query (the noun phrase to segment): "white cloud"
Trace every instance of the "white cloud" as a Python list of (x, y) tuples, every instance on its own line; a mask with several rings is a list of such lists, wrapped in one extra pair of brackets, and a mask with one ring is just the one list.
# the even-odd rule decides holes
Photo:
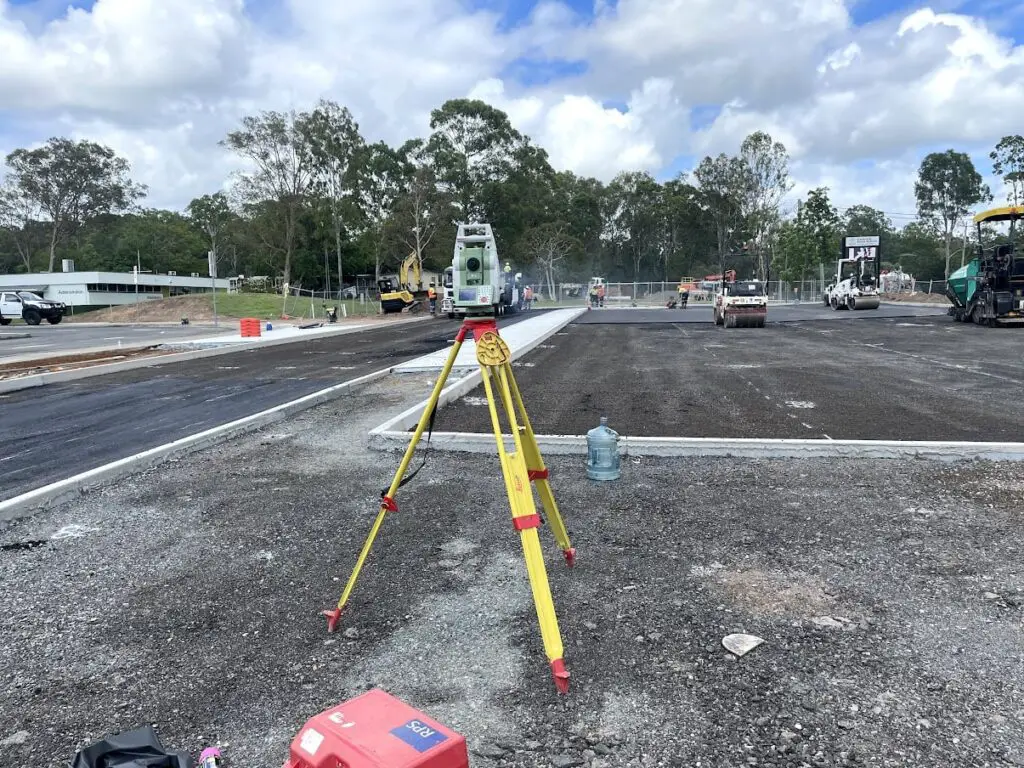
[(632, 93), (625, 112), (603, 105), (589, 96), (576, 94), (511, 97), (506, 94), (503, 81), (490, 79), (479, 84), (469, 93), (471, 97), (483, 99), (508, 113), (513, 124), (545, 148), (557, 167), (571, 169), (580, 174), (609, 179), (617, 172), (628, 170), (646, 170), (654, 172), (671, 160), (659, 152), (660, 139), (687, 119), (687, 113), (673, 92), (671, 80), (651, 78)]
[(40, 35), (31, 35), (26, 25), (13, 20), (5, 0), (0, 2), (0, 94), (7, 109), (39, 110), (62, 108), (140, 115), (166, 101), (215, 98), (221, 91), (217, 84), (235, 82), (244, 75), (251, 52), (248, 48), (248, 25), (243, 13), (243, 0), (177, 0), (173, 4), (156, 0), (99, 0), (91, 11), (69, 7), (66, 16), (48, 24)]
[[(193, 196), (221, 188), (235, 161), (216, 145), (244, 114), (263, 108), (305, 109), (323, 95), (350, 107), (368, 138), (396, 142), (428, 132), (429, 112), (448, 98), (481, 97), (507, 111), (514, 124), (547, 149), (554, 165), (608, 180), (618, 171), (636, 168), (657, 172), (680, 156), (736, 151), (745, 134), (762, 128), (788, 145), (800, 189), (827, 183), (841, 206), (862, 202), (897, 211), (913, 210), (913, 179), (922, 151), (955, 147), (976, 153), (981, 171), (989, 171), (984, 156), (1000, 137), (1024, 126), (1024, 50), (976, 18), (922, 9), (856, 29), (842, 0), (627, 0), (595, 3), (596, 17), (587, 22), (556, 0), (542, 0), (523, 28), (505, 32), (495, 11), (469, 11), (463, 0), (275, 0), (278, 7), (258, 24), (247, 13), (245, 0), (97, 0), (91, 11), (72, 8), (50, 23), (27, 23), (25, 9), (0, 0), (0, 98), (9, 118), (0, 128), (0, 152), (60, 133), (106, 142), (132, 161), (137, 178), (151, 186), (150, 204), (181, 207)], [(582, 76), (528, 88), (502, 78), (502, 71), (522, 56), (586, 60), (589, 69)], [(715, 122), (696, 133), (690, 129), (689, 111), (705, 105), (724, 106)], [(605, 105), (626, 103), (626, 111)]]

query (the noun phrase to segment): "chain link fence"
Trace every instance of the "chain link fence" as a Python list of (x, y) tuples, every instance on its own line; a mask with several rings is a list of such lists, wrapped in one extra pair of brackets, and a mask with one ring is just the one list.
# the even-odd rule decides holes
[[(345, 297), (339, 301), (337, 292), (314, 291), (291, 287), (287, 304), (289, 313), (315, 318), (324, 316), (324, 307), (340, 306), (345, 315), (366, 316), (380, 314), (379, 292), (374, 288), (357, 293), (353, 288), (341, 293)], [(612, 282), (605, 284), (605, 307), (662, 307), (678, 296), (678, 282), (664, 281)], [(770, 281), (765, 285), (769, 303), (820, 303), (823, 299), (823, 289), (829, 282), (819, 280), (798, 281)], [(564, 282), (553, 285), (530, 284), (538, 298), (538, 306), (577, 306), (587, 303), (588, 283)], [(944, 301), (946, 284), (944, 280), (916, 280), (909, 278), (886, 283), (884, 275), (882, 287), (885, 295), (893, 298), (914, 296), (919, 300), (922, 294), (929, 295), (937, 302)], [(690, 290), (688, 300), (689, 305), (711, 305), (719, 287), (713, 283), (706, 283), (695, 290)]]
[[(678, 282), (614, 282), (605, 284), (605, 306), (649, 307), (662, 306), (678, 296)], [(816, 279), (797, 282), (771, 281), (766, 284), (766, 291), (770, 302), (786, 303), (822, 300), (822, 283)], [(534, 287), (544, 304), (573, 305), (587, 302), (589, 288), (585, 283), (561, 283), (555, 285), (553, 292), (549, 286), (538, 285)], [(717, 285), (707, 284), (689, 292), (688, 304), (712, 304), (717, 291)]]

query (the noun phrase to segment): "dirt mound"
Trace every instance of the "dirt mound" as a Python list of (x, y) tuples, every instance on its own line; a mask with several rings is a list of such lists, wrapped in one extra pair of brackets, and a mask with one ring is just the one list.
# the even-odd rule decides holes
[(884, 300), (888, 302), (911, 303), (936, 304), (947, 304), (948, 300), (943, 294), (915, 293), (911, 294), (907, 293), (902, 293), (898, 294), (884, 294)]
[[(134, 322), (179, 322), (185, 316), (192, 322), (213, 321), (212, 303), (209, 297), (201, 296), (181, 296), (159, 300), (149, 300), (134, 304), (124, 305), (82, 313), (66, 317), (65, 322), (109, 322), (113, 323)], [(232, 317), (220, 310), (219, 317)]]
[[(80, 313), (65, 318), (65, 322), (156, 323), (178, 323), (185, 317), (193, 324), (211, 323), (214, 319), (212, 295), (190, 295), (140, 302)], [(290, 324), (324, 320), (324, 303), (319, 300), (312, 302), (307, 299), (289, 299), (286, 310), (288, 318), (282, 319), (283, 299), (277, 295), (259, 294), (217, 294), (217, 316), (222, 321), (233, 321), (248, 317)], [(347, 317), (339, 317), (339, 323), (356, 322), (365, 323), (409, 318), (409, 314), (378, 315), (376, 304), (357, 305), (351, 301), (343, 303), (329, 302), (331, 306), (347, 307)]]

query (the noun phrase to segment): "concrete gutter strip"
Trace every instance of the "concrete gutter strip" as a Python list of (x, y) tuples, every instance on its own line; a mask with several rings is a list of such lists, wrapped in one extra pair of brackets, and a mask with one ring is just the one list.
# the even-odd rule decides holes
[[(376, 441), (376, 436), (390, 433), (405, 434), (405, 430), (413, 429), (418, 423), (427, 405), (429, 397), (420, 403), (410, 408), (371, 430), (369, 434), (371, 445)], [(479, 368), (443, 388), (438, 401), (438, 408), (462, 397), (481, 383), (482, 375)], [(512, 353), (512, 359), (515, 360), (527, 354), (541, 344), (548, 338), (561, 330), (587, 310), (581, 309), (575, 314), (567, 317), (564, 322), (558, 324)], [(490, 437), (492, 448), (494, 444), (493, 437)], [(422, 374), (429, 371), (415, 371)], [(451, 373), (448, 381), (453, 381)], [(436, 436), (445, 433), (435, 433)], [(406, 434), (406, 441), (410, 437)]]
[(50, 505), (67, 501), (92, 488), (150, 468), (170, 459), (182, 456), (282, 420), (287, 417), (338, 397), (347, 389), (386, 377), (393, 371), (391, 367), (310, 394), (300, 398), (251, 415), (110, 463), (0, 502), (0, 521), (29, 515)]
[[(385, 434), (392, 433), (405, 435), (407, 441), (409, 436), (401, 430), (413, 429), (418, 423), (426, 407), (427, 399), (392, 418), (370, 431), (371, 441), (377, 433)], [(482, 374), (478, 370), (456, 379), (451, 375), (448, 381), (455, 381), (443, 389), (438, 399), (438, 408), (461, 397), (472, 390), (482, 382)]]
[[(735, 458), (838, 458), (861, 459), (924, 459), (950, 462), (976, 460), (1003, 461), (1024, 461), (1024, 443), (857, 440), (764, 439), (621, 437), (620, 442), (620, 455), (677, 458), (720, 457)], [(496, 453), (495, 440), (491, 434), (441, 432), (432, 434), (431, 447), (438, 450), (472, 453)], [(543, 454), (558, 455), (587, 455), (585, 435), (537, 435), (538, 446)], [(381, 450), (395, 450), (406, 447), (411, 436), (406, 432), (378, 429), (371, 432), (371, 447)], [(506, 448), (512, 449), (511, 435), (505, 435)]]
[[(305, 338), (298, 336), (265, 341), (237, 343), (226, 343), (222, 346), (154, 356), (69, 370), (35, 374), (0, 382), (0, 393), (7, 393), (52, 384), (60, 383), (141, 368), (159, 366), (182, 361), (212, 357), (243, 351), (350, 334), (373, 329), (372, 325), (340, 330), (334, 333)], [(188, 344), (187, 339), (167, 342), (157, 342), (140, 345), (135, 344), (118, 348), (107, 347), (65, 353), (69, 355), (108, 351), (112, 354), (127, 353), (156, 346), (176, 346)], [(394, 321), (398, 324), (417, 322), (420, 318), (412, 320)], [(39, 360), (42, 365), (46, 360)]]

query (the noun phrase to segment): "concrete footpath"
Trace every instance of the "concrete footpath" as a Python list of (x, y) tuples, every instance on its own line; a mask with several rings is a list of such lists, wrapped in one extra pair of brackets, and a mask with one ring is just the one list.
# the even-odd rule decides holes
[[(563, 309), (549, 311), (520, 321), (514, 325), (502, 328), (500, 334), (515, 357), (533, 347), (549, 335), (583, 313), (585, 309)], [(395, 373), (415, 373), (442, 369), (451, 351), (450, 346), (394, 367)], [(470, 336), (464, 341), (452, 370), (474, 369), (478, 367), (475, 342)], [(459, 326), (452, 325), (452, 343), (454, 343), (454, 336)]]
[[(17, 337), (18, 343), (10, 343), (0, 346), (0, 365), (36, 361), (43, 363), (48, 359), (73, 355), (86, 355), (109, 351), (129, 351), (152, 347), (187, 350), (201, 350), (245, 344), (256, 346), (314, 338), (353, 331), (383, 324), (378, 321), (349, 319), (320, 327), (304, 328), (294, 325), (271, 323), (271, 331), (263, 323), (260, 337), (242, 337), (237, 323), (201, 326), (96, 326), (82, 327), (78, 324), (56, 327), (42, 327), (22, 332)], [(396, 322), (412, 322), (420, 318), (404, 318)]]
[(242, 336), (240, 330), (233, 333), (223, 334), (193, 339), (188, 339), (166, 344), (178, 348), (201, 348), (237, 344), (248, 344), (271, 343), (276, 341), (306, 339), (313, 338), (370, 327), (373, 323), (343, 323), (323, 325), (319, 327), (303, 328), (299, 326), (280, 325), (264, 322), (261, 326), (260, 337)]

